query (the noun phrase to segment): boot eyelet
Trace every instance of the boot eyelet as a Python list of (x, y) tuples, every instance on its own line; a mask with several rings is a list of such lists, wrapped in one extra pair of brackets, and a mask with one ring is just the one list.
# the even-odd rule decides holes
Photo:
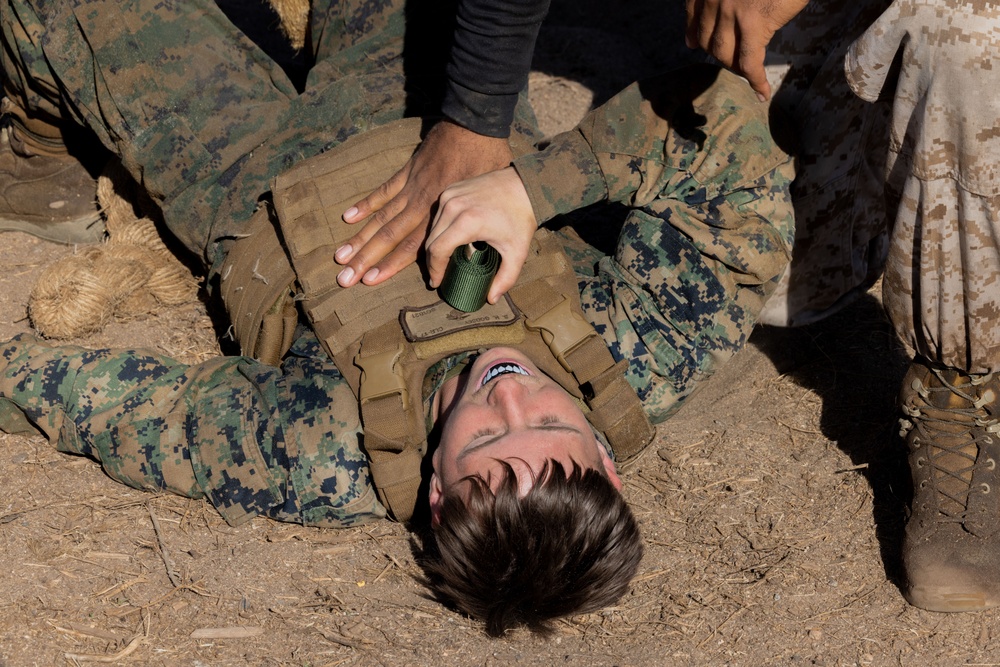
[(919, 482), (919, 488), (922, 489), (926, 488), (927, 484), (927, 480), (923, 480)]
[(915, 467), (920, 468), (924, 467), (925, 461), (924, 457), (918, 457), (915, 462)]
[(991, 492), (991, 488), (989, 484), (985, 483), (981, 483), (980, 486), (981, 486), (983, 495), (987, 495)]
[(987, 470), (993, 471), (996, 467), (996, 463), (994, 459), (990, 458), (988, 458), (986, 462), (987, 462)]

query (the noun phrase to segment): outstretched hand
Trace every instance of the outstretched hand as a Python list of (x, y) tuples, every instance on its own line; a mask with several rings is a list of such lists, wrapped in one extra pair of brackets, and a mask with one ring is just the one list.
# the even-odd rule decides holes
[(808, 0), (686, 0), (687, 25), (686, 42), (689, 48), (700, 47), (727, 67), (746, 78), (762, 102), (769, 99), (771, 90), (765, 74), (764, 63), (766, 48), (775, 33), (793, 18), (808, 4)]
[(346, 265), (337, 276), (338, 283), (344, 287), (352, 286), (362, 279), (365, 284), (377, 284), (397, 273), (415, 260), (429, 228), (432, 207), (444, 189), (453, 183), (510, 165), (512, 156), (507, 139), (482, 136), (448, 121), (440, 121), (429, 132), (416, 152), (399, 171), (372, 193), (346, 211), (342, 217), (348, 224), (368, 220), (360, 230), (335, 252), (335, 261)]
[(460, 182), (445, 189), (440, 198), (439, 207), (426, 242), (427, 255), (431, 286), (436, 288), (444, 278), (445, 270), (455, 248), (478, 241), (485, 241), (495, 248), (501, 256), (501, 265), (491, 285), (487, 299), (492, 304), (514, 285), (526, 260), (537, 223), (528, 195), (520, 178), (512, 166)]

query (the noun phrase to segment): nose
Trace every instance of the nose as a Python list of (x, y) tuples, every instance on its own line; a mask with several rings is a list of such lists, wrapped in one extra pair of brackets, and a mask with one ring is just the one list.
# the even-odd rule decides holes
[(530, 395), (530, 390), (515, 377), (499, 377), (493, 382), (486, 401), (504, 416), (510, 426), (523, 422)]

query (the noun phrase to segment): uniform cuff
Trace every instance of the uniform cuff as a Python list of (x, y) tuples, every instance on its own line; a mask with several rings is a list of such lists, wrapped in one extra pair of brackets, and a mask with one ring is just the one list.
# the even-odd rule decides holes
[(452, 81), (448, 81), (442, 111), (445, 116), (457, 124), (480, 135), (501, 138), (509, 137), (515, 109), (518, 99), (518, 93), (493, 95), (477, 92)]
[(602, 170), (589, 144), (577, 129), (557, 135), (544, 150), (517, 158), (513, 164), (526, 189), (539, 226), (555, 217), (607, 199), (607, 188)]

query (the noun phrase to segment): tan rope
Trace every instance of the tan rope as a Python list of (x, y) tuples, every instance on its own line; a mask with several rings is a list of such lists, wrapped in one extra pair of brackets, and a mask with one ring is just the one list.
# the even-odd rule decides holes
[(282, 31), (296, 50), (303, 48), (305, 44), (309, 18), (309, 0), (268, 0), (280, 19)]
[(103, 245), (86, 248), (78, 254), (58, 260), (43, 271), (29, 297), (29, 315), (35, 329), (43, 336), (54, 339), (74, 338), (100, 332), (111, 319), (124, 320), (156, 312), (160, 307), (181, 305), (195, 300), (198, 284), (194, 277), (172, 254), (163, 242), (153, 221), (136, 213), (136, 202), (140, 200), (139, 192), (131, 178), (117, 162), (113, 162), (99, 178), (97, 196), (105, 221), (108, 237)]

